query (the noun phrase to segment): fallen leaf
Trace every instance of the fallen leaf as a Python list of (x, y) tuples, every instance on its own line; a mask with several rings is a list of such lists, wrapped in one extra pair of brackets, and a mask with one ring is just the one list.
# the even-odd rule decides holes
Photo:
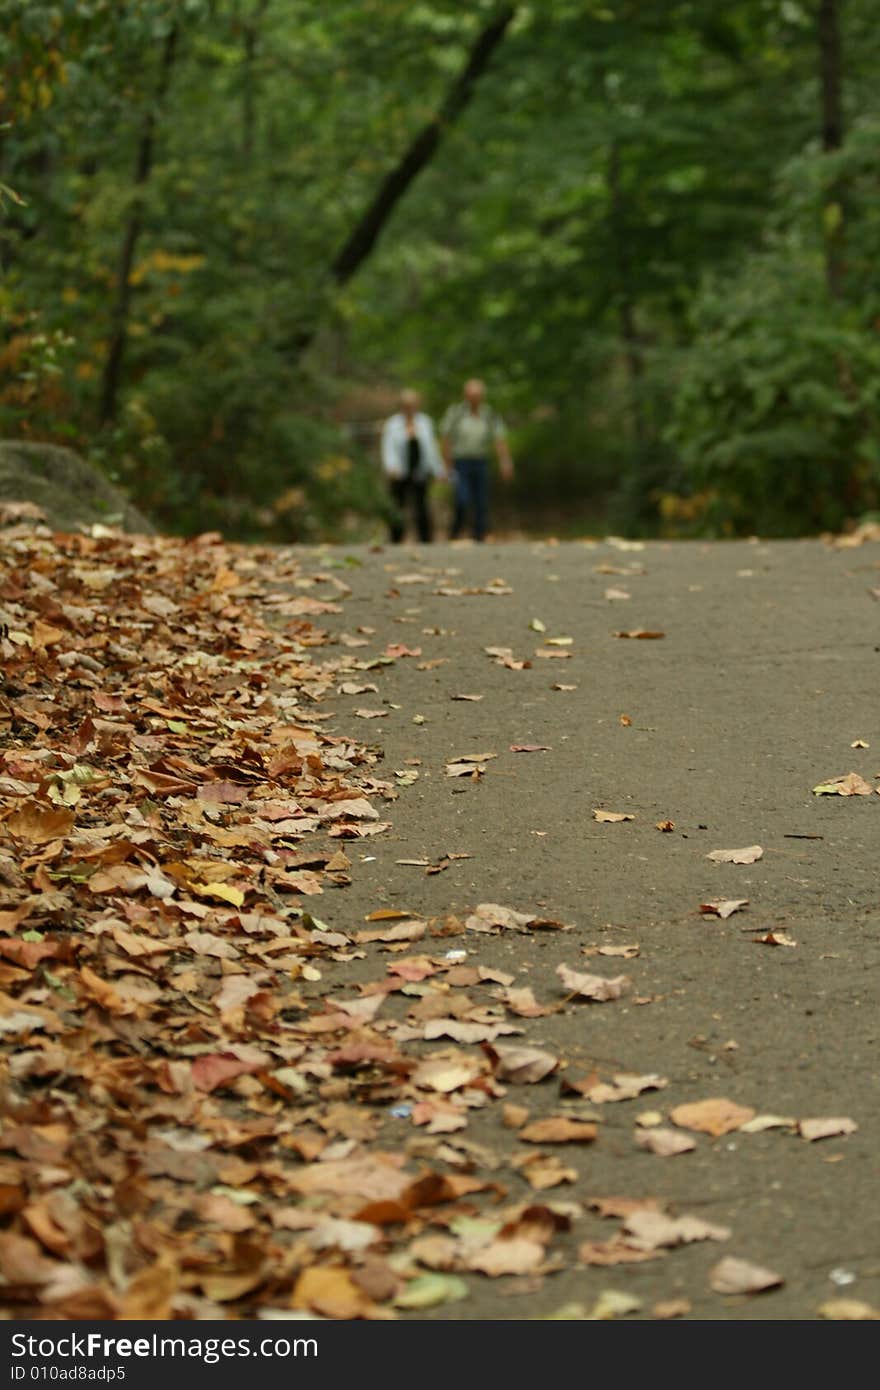
[(597, 1299), (591, 1310), (586, 1316), (588, 1320), (613, 1320), (619, 1317), (623, 1317), (640, 1311), (642, 1306), (641, 1300), (631, 1294), (612, 1290), (604, 1290)]
[(595, 1124), (562, 1116), (552, 1116), (544, 1119), (535, 1121), (519, 1131), (518, 1137), (521, 1141), (540, 1144), (547, 1143), (591, 1143), (597, 1138), (597, 1128)]
[(752, 936), (752, 941), (757, 944), (766, 944), (771, 946), (788, 947), (797, 947), (797, 941), (782, 931), (771, 931), (761, 935)]
[(527, 1107), (509, 1103), (502, 1106), (502, 1123), (506, 1128), (517, 1129), (521, 1128), (527, 1121), (530, 1113)]
[(575, 971), (561, 963), (556, 971), (564, 989), (574, 996), (595, 1001), (606, 1001), (619, 998), (631, 985), (629, 978), (625, 976), (610, 978)]
[(379, 927), (356, 933), (355, 939), (359, 944), (376, 942), (389, 943), (395, 943), (420, 940), (425, 934), (427, 930), (427, 922), (416, 920), (404, 920), (383, 928)]
[(324, 1317), (339, 1319), (354, 1319), (368, 1316), (375, 1308), (373, 1302), (356, 1284), (348, 1271), (340, 1267), (315, 1265), (307, 1268), (299, 1274), (291, 1299), (291, 1307), (298, 1309), (308, 1309)]
[(496, 1077), (501, 1080), (516, 1084), (535, 1084), (553, 1073), (559, 1065), (559, 1058), (548, 1051), (528, 1046), (506, 1045), (497, 1045), (489, 1048), (489, 1056), (494, 1059)]
[(576, 1183), (580, 1177), (576, 1169), (569, 1167), (555, 1155), (537, 1153), (527, 1155), (516, 1165), (533, 1190), (540, 1191), (548, 1190), (565, 1183)]
[(826, 1138), (850, 1134), (857, 1131), (858, 1125), (851, 1118), (842, 1117), (838, 1118), (810, 1118), (799, 1121), (798, 1126), (798, 1133), (807, 1141), (812, 1142)]
[(709, 1277), (710, 1287), (716, 1292), (722, 1294), (740, 1294), (755, 1293), (781, 1286), (784, 1282), (782, 1277), (773, 1272), (740, 1258), (729, 1256), (724, 1258), (711, 1269)]
[(495, 1240), (471, 1257), (466, 1263), (469, 1269), (494, 1277), (527, 1273), (541, 1268), (545, 1260), (545, 1247), (534, 1240), (521, 1236), (514, 1236), (509, 1238)]
[(798, 1122), (792, 1117), (782, 1117), (770, 1114), (758, 1115), (753, 1119), (740, 1126), (740, 1133), (759, 1133), (774, 1128), (796, 1128)]
[(485, 903), (479, 905), (465, 920), (466, 931), (487, 933), (500, 929), (507, 929), (521, 931), (546, 930), (569, 930), (567, 926), (561, 922), (527, 913), (523, 913), (497, 904)]
[(659, 1301), (653, 1305), (652, 1314), (655, 1319), (666, 1320), (687, 1316), (692, 1310), (692, 1306), (688, 1298), (677, 1298)]
[(598, 809), (593, 809), (593, 819), (601, 823), (617, 823), (635, 820), (635, 815), (628, 813), (619, 813)]
[(420, 1089), (427, 1089), (447, 1094), (470, 1084), (481, 1074), (484, 1065), (479, 1060), (463, 1054), (457, 1057), (435, 1057), (422, 1061), (414, 1070), (410, 1078), (412, 1085)]
[(394, 1298), (394, 1305), (401, 1308), (417, 1310), (460, 1301), (468, 1296), (469, 1290), (467, 1283), (458, 1276), (440, 1273), (433, 1273), (419, 1276), (407, 1283), (403, 1291)]
[(586, 1098), (595, 1104), (623, 1101), (635, 1098), (646, 1091), (664, 1089), (668, 1084), (668, 1079), (657, 1074), (634, 1075), (621, 1073), (613, 1076), (611, 1084), (601, 1082), (585, 1092)]
[(627, 1215), (623, 1220), (622, 1228), (627, 1240), (640, 1249), (652, 1250), (707, 1240), (723, 1241), (729, 1239), (731, 1232), (729, 1228), (711, 1224), (697, 1217), (686, 1214), (678, 1217), (672, 1217), (658, 1211), (640, 1210)]
[(11, 835), (35, 844), (46, 844), (69, 835), (75, 824), (74, 814), (68, 809), (49, 809), (42, 806), (37, 802), (31, 801), (20, 806), (5, 820), (5, 826)]
[(662, 1252), (640, 1249), (628, 1242), (619, 1233), (609, 1240), (601, 1241), (587, 1240), (578, 1247), (578, 1259), (584, 1264), (603, 1267), (624, 1264), (642, 1263), (657, 1258)]
[(755, 1117), (755, 1111), (748, 1107), (742, 1106), (725, 1098), (711, 1098), (703, 1101), (680, 1105), (670, 1112), (670, 1119), (679, 1127), (708, 1134), (716, 1138), (738, 1129)]
[(702, 915), (714, 915), (725, 920), (734, 913), (741, 910), (748, 905), (749, 900), (716, 900), (700, 904), (699, 910)]
[(821, 795), (860, 796), (871, 795), (876, 789), (857, 772), (852, 771), (847, 774), (827, 780), (813, 787), (813, 795)]
[(860, 1300), (842, 1298), (829, 1300), (818, 1307), (817, 1312), (820, 1317), (831, 1320), (880, 1320), (880, 1310), (874, 1308)]
[(763, 857), (763, 848), (757, 844), (742, 849), (726, 850), (713, 850), (704, 857), (716, 863), (729, 863), (743, 865), (755, 863)]
[(665, 638), (665, 632), (653, 630), (635, 629), (634, 630), (614, 632), (613, 636), (620, 638), (650, 640), (655, 640)]
[(638, 1146), (660, 1156), (675, 1156), (696, 1149), (696, 1143), (690, 1137), (670, 1129), (660, 1128), (638, 1129), (635, 1134), (635, 1139)]

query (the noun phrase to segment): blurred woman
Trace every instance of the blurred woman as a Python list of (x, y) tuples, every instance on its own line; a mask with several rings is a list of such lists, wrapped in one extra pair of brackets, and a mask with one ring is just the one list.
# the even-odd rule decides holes
[(388, 479), (395, 513), (390, 522), (391, 540), (397, 544), (403, 539), (407, 509), (411, 504), (419, 540), (429, 543), (433, 538), (433, 521), (430, 508), (429, 490), (433, 478), (445, 476), (445, 470), (431, 419), (419, 410), (420, 397), (413, 389), (401, 392), (399, 411), (388, 419), (383, 427), (381, 452), (383, 471)]

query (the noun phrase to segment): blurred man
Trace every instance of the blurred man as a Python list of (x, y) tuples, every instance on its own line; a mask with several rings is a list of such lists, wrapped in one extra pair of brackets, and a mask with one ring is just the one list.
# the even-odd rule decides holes
[(502, 479), (509, 482), (513, 476), (513, 466), (502, 418), (486, 403), (484, 382), (472, 378), (464, 384), (462, 401), (450, 407), (445, 413), (441, 426), (441, 444), (447, 469), (454, 482), (455, 499), (451, 538), (457, 539), (470, 512), (474, 538), (478, 541), (484, 540), (488, 527), (490, 457), (493, 445), (498, 458)]
[(399, 543), (404, 537), (407, 503), (412, 503), (417, 531), (420, 541), (429, 542), (433, 539), (433, 522), (430, 507), (429, 491), (432, 478), (444, 475), (445, 470), (436, 441), (433, 424), (429, 416), (419, 411), (420, 398), (414, 390), (404, 390), (400, 395), (400, 410), (388, 419), (383, 427), (381, 451), (383, 470), (388, 478), (394, 511), (390, 524), (392, 542)]

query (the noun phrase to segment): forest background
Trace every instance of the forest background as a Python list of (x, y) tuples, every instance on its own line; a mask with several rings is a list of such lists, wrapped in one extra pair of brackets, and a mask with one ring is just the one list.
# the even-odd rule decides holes
[(880, 38), (874, 0), (548, 0), (514, 4), (466, 0), (0, 0), (0, 437), (68, 444), (101, 466), (163, 530), (276, 540), (357, 539), (376, 534), (386, 504), (376, 454), (376, 429), (403, 384), (418, 387), (435, 416), (479, 373), (510, 424), (519, 470), (506, 521), (535, 532), (711, 535), (815, 533), (871, 514), (880, 504)]

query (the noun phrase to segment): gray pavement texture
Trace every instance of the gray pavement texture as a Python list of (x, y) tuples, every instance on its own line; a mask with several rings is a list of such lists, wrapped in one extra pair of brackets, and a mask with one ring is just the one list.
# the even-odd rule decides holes
[[(577, 1244), (613, 1234), (609, 1223), (589, 1214), (561, 1244), (566, 1264), (538, 1280), (470, 1277), (470, 1298), (419, 1315), (434, 1318), (538, 1318), (611, 1288), (636, 1295), (647, 1317), (657, 1300), (688, 1299), (693, 1318), (812, 1318), (828, 1299), (850, 1296), (880, 1307), (880, 1162), (878, 972), (880, 968), (880, 796), (815, 796), (813, 786), (854, 769), (880, 788), (880, 662), (879, 547), (836, 549), (817, 541), (718, 543), (522, 543), (324, 551), (354, 590), (329, 631), (367, 637), (366, 658), (397, 642), (422, 651), (365, 676), (380, 692), (335, 700), (332, 726), (383, 746), (383, 774), (414, 767), (420, 775), (390, 808), (391, 831), (351, 846), (353, 886), (321, 900), (320, 916), (342, 928), (382, 906), (438, 917), (491, 902), (573, 923), (575, 931), (461, 938), (472, 962), (508, 970), (540, 1000), (559, 1000), (556, 965), (631, 976), (632, 992), (613, 1003), (572, 1003), (553, 1016), (522, 1020), (524, 1044), (548, 1047), (568, 1060), (568, 1074), (662, 1073), (668, 1088), (602, 1108), (598, 1142), (556, 1150), (578, 1170), (578, 1182), (536, 1197), (582, 1202), (591, 1195), (652, 1196), (732, 1230), (729, 1241), (694, 1243), (650, 1262), (602, 1268), (578, 1264)], [(812, 1143), (787, 1129), (696, 1137), (695, 1151), (667, 1159), (635, 1146), (636, 1115), (718, 1096), (778, 1117), (851, 1117), (858, 1131)], [(728, 1253), (770, 1268), (785, 1278), (783, 1287), (751, 1298), (719, 1296), (707, 1284), (710, 1267)], [(472, 1117), (467, 1137), (503, 1157), (517, 1146), (493, 1107)], [(558, 1079), (510, 1089), (535, 1119), (561, 1109)], [(464, 754), (496, 752), (479, 780), (447, 778), (445, 764)], [(715, 864), (708, 852), (756, 845), (764, 852), (753, 865)], [(701, 902), (747, 898), (748, 906), (725, 920), (699, 913)], [(639, 957), (622, 961), (584, 955), (583, 948), (638, 943)], [(406, 1146), (415, 1131), (403, 1119), (383, 1126), (382, 1144)], [(469, 854), (433, 877), (401, 859), (440, 860), (444, 854)], [(485, 647), (508, 648), (531, 667), (511, 670), (486, 654)], [(663, 640), (620, 639), (616, 631), (662, 630)], [(771, 931), (795, 940), (793, 948), (755, 941)], [(599, 823), (596, 809), (630, 814), (632, 821)], [(354, 715), (364, 704), (388, 713), (370, 723)], [(546, 751), (510, 752), (514, 744), (547, 745)], [(509, 1190), (530, 1190), (505, 1168)], [(537, 657), (539, 647), (567, 656)]]

